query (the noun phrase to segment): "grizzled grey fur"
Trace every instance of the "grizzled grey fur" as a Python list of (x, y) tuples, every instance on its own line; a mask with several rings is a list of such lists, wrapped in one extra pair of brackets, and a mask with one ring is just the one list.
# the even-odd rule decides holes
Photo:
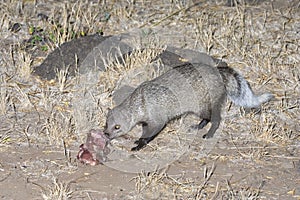
[(184, 114), (192, 113), (198, 116), (202, 119), (197, 128), (203, 128), (208, 122), (212, 122), (208, 133), (203, 137), (208, 138), (212, 137), (219, 126), (221, 118), (221, 107), (227, 95), (236, 105), (247, 107), (257, 107), (261, 104), (271, 99), (274, 96), (268, 93), (258, 96), (254, 95), (251, 88), (246, 80), (234, 70), (226, 65), (221, 65), (214, 67), (204, 64), (192, 64), (188, 63), (173, 68), (155, 79), (143, 83), (139, 86), (119, 105), (108, 112), (105, 133), (112, 139), (128, 133), (132, 128), (138, 124), (142, 124), (143, 130), (141, 138), (135, 143), (139, 144), (131, 150), (138, 150), (142, 148), (154, 138), (165, 126), (169, 121)]

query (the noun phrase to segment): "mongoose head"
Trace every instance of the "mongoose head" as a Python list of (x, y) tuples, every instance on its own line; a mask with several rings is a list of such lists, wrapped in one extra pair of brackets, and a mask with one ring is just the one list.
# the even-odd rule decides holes
[(131, 119), (125, 111), (121, 112), (123, 111), (117, 107), (108, 111), (106, 125), (104, 132), (110, 139), (113, 139), (126, 134), (127, 133), (131, 130), (133, 126), (131, 124)]

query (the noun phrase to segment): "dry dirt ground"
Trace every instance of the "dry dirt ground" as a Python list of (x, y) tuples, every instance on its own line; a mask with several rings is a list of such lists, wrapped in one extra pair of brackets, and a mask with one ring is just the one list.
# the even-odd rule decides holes
[[(300, 52), (300, 1), (231, 1), (200, 1), (179, 0), (149, 1), (145, 0), (129, 1), (63, 1), (1, 0), (0, 5), (1, 48), (0, 62), (0, 199), (216, 199), (300, 199)], [(222, 60), (245, 76), (256, 93), (268, 91), (275, 95), (275, 99), (254, 110), (246, 110), (226, 102), (222, 113), (223, 121), (213, 140), (201, 140), (201, 132), (191, 138), (186, 137), (187, 133), (186, 122), (189, 116), (171, 122), (158, 137), (138, 153), (127, 151), (134, 145), (129, 137), (113, 144), (120, 154), (116, 154), (117, 162), (108, 162), (104, 165), (91, 166), (83, 165), (76, 160), (79, 145), (84, 142), (88, 128), (103, 128), (108, 108), (113, 108), (112, 94), (123, 83), (131, 82), (134, 78), (135, 83), (150, 79), (161, 73), (164, 66), (159, 60), (152, 62), (159, 50), (169, 46), (173, 46), (206, 53)], [(72, 76), (68, 72), (68, 68), (58, 70), (56, 80), (47, 80), (34, 74), (34, 68), (43, 62), (46, 56), (62, 43), (96, 33), (106, 36), (133, 33), (139, 33), (132, 41), (136, 47), (148, 47), (151, 51), (137, 51), (120, 63), (105, 63), (106, 71), (97, 73), (92, 79), (78, 73)], [(149, 165), (158, 162), (157, 158), (161, 160), (169, 159), (162, 168)], [(145, 168), (134, 165), (141, 160), (151, 162)]]

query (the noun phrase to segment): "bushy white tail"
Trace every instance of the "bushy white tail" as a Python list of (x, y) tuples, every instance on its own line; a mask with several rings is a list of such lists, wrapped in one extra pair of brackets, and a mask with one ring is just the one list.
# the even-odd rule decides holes
[(274, 97), (273, 95), (269, 93), (265, 93), (261, 95), (255, 95), (252, 90), (248, 82), (239, 74), (231, 68), (229, 67), (218, 67), (219, 70), (225, 84), (227, 94), (231, 101), (233, 101), (236, 105), (251, 108), (259, 107), (262, 103), (264, 103), (268, 101)]

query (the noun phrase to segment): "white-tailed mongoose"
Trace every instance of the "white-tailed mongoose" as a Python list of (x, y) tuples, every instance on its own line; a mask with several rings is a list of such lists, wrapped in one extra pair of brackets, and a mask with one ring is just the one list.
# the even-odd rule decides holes
[(127, 134), (132, 128), (138, 124), (142, 125), (143, 131), (142, 135), (138, 141), (136, 141), (137, 146), (131, 149), (134, 151), (140, 150), (156, 136), (165, 126), (169, 121), (184, 114), (192, 113), (200, 117), (202, 120), (197, 127), (201, 130), (207, 123), (211, 122), (211, 126), (208, 132), (203, 137), (208, 138), (212, 137), (219, 126), (221, 118), (221, 108), (226, 96), (237, 105), (250, 108), (257, 107), (273, 98), (272, 94), (266, 93), (258, 96), (254, 94), (248, 82), (239, 74), (234, 70), (226, 65), (224, 66), (214, 67), (204, 64), (192, 64), (188, 63), (175, 67), (158, 77), (150, 81), (147, 81), (138, 86), (122, 103), (108, 112), (105, 130), (105, 134), (111, 139)]

